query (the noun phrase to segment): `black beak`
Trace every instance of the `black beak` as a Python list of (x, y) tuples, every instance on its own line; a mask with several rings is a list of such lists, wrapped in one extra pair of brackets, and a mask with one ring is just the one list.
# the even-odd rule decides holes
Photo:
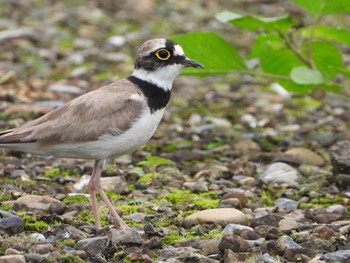
[(197, 62), (186, 57), (182, 64), (186, 66), (186, 67), (190, 67), (199, 68), (203, 69), (204, 67), (203, 65)]

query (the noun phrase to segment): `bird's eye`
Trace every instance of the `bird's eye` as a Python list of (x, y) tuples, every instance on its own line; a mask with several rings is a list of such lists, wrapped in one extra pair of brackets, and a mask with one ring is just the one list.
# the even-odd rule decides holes
[(160, 50), (156, 51), (155, 55), (156, 55), (158, 59), (163, 60), (167, 60), (169, 59), (171, 55), (169, 51), (166, 49), (158, 49)]

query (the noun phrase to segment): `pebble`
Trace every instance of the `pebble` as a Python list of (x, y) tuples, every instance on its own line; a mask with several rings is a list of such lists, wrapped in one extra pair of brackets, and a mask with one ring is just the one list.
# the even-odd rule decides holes
[(242, 230), (247, 230), (254, 231), (253, 228), (250, 227), (245, 225), (237, 224), (227, 224), (223, 231), (223, 236), (226, 235), (239, 235)]
[(277, 198), (279, 199), (275, 200), (275, 205), (279, 210), (287, 212), (294, 211), (298, 208), (299, 204), (297, 201), (286, 198)]
[(186, 229), (192, 226), (197, 224), (208, 223), (212, 223), (221, 225), (223, 227), (230, 223), (241, 224), (247, 224), (247, 219), (244, 213), (236, 209), (232, 208), (218, 208), (214, 209), (210, 209), (199, 211), (185, 218), (183, 224)]
[(101, 185), (104, 191), (111, 191), (118, 194), (125, 194), (129, 192), (128, 186), (127, 182), (123, 176), (112, 176), (110, 177), (102, 177), (100, 181), (101, 181)]
[(0, 263), (26, 263), (26, 260), (24, 256), (22, 255), (6, 255), (4, 256), (0, 256)]
[(340, 250), (322, 255), (320, 259), (323, 260), (330, 260), (334, 262), (349, 262), (350, 260), (350, 250)]
[(253, 228), (254, 227), (262, 225), (267, 225), (271, 226), (278, 227), (279, 222), (283, 219), (283, 217), (273, 213), (266, 213), (268, 214), (262, 213), (258, 213), (254, 218), (252, 224)]
[(206, 240), (196, 240), (190, 245), (193, 247), (200, 250), (203, 254), (207, 256), (210, 255), (220, 253), (219, 249), (218, 248), (220, 241), (221, 240), (213, 239), (210, 239)]
[(26, 195), (17, 199), (14, 203), (13, 209), (16, 211), (30, 211), (36, 213), (49, 212), (50, 207), (52, 203), (56, 203), (54, 202), (60, 203), (60, 201), (54, 198), (47, 196), (30, 195)]
[(24, 223), (23, 219), (18, 216), (6, 211), (0, 210), (0, 229), (10, 235), (18, 234), (19, 233), (23, 231)]
[(270, 255), (268, 253), (264, 253), (266, 254), (261, 255), (256, 261), (255, 263), (277, 263), (281, 261), (275, 259)]
[(294, 250), (298, 249), (302, 249), (302, 246), (301, 246), (294, 241), (291, 237), (287, 236), (281, 236), (277, 241), (277, 246), (281, 252), (287, 249), (294, 249)]
[(40, 39), (40, 35), (39, 32), (31, 28), (18, 28), (14, 29), (4, 30), (0, 32), (0, 44), (3, 43), (8, 42), (15, 39), (21, 39), (38, 40)]
[(334, 175), (343, 174), (350, 174), (350, 141), (340, 141), (331, 147), (330, 152), (330, 156), (331, 162), (333, 166), (333, 171)]
[(54, 83), (49, 86), (48, 89), (50, 92), (61, 93), (65, 93), (69, 94), (78, 95), (82, 94), (82, 92), (81, 88), (76, 86), (60, 83)]
[(224, 235), (220, 241), (219, 245), (219, 249), (222, 253), (223, 252), (227, 249), (229, 249), (233, 251), (234, 252), (246, 252), (250, 247), (249, 243), (244, 239), (241, 237), (237, 235)]
[(282, 232), (289, 232), (293, 230), (295, 230), (299, 228), (299, 225), (296, 220), (289, 218), (285, 218), (281, 220), (280, 220), (278, 224), (278, 230)]
[(250, 139), (244, 139), (246, 140), (239, 141), (235, 144), (235, 148), (239, 153), (240, 154), (248, 158), (249, 159), (256, 157), (260, 154), (261, 154), (262, 150), (260, 146), (257, 143)]
[(109, 240), (107, 236), (100, 236), (102, 237), (98, 237), (83, 239), (78, 241), (75, 246), (74, 249), (77, 250), (83, 250), (89, 255), (95, 255), (103, 253), (108, 246), (109, 242)]
[(180, 248), (172, 247), (168, 247), (158, 251), (158, 255), (159, 255), (156, 262), (159, 263), (171, 263), (192, 262), (215, 263), (219, 261), (217, 261), (206, 257), (199, 254), (200, 250), (194, 248), (188, 247), (178, 247)]
[(46, 254), (54, 250), (54, 248), (52, 244), (37, 244), (32, 247), (35, 252), (39, 254)]
[(224, 252), (224, 262), (227, 263), (233, 263), (240, 262), (240, 259), (238, 254), (229, 249), (226, 249)]
[(135, 222), (139, 223), (143, 221), (146, 217), (146, 214), (145, 213), (141, 213), (137, 212), (130, 215), (126, 216), (123, 217), (126, 219), (133, 220)]
[(322, 166), (325, 164), (325, 160), (320, 156), (316, 153), (306, 148), (296, 147), (298, 148), (293, 148), (276, 157), (276, 161), (298, 164), (306, 164), (318, 166)]
[(265, 171), (261, 174), (260, 174), (259, 178), (264, 184), (269, 185), (275, 185), (273, 184), (282, 185), (288, 187), (297, 187), (301, 178), (301, 176), (297, 170), (289, 165), (281, 162), (277, 162), (268, 166)]
[(113, 36), (109, 38), (108, 37), (107, 42), (108, 44), (114, 47), (120, 47), (124, 45), (126, 41), (126, 38), (123, 36)]
[(21, 253), (21, 252), (13, 248), (9, 248), (5, 250), (4, 255), (20, 255)]
[(305, 217), (310, 219), (318, 223), (329, 224), (335, 221), (343, 219), (344, 215), (339, 213), (328, 212), (327, 209), (323, 208), (315, 208), (317, 209), (313, 209), (307, 210), (305, 212)]
[(142, 244), (142, 240), (140, 235), (138, 231), (134, 228), (132, 228), (125, 230), (119, 230), (112, 228), (108, 234), (108, 238), (112, 244), (116, 247), (120, 245), (126, 245), (131, 244), (138, 245)]
[(35, 242), (45, 242), (46, 240), (45, 236), (43, 234), (39, 233), (33, 233), (29, 235), (29, 238)]

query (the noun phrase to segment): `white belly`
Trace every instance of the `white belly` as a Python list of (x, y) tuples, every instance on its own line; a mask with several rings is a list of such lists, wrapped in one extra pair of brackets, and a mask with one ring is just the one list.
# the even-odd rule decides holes
[(50, 145), (39, 145), (36, 143), (12, 144), (10, 148), (32, 153), (37, 155), (46, 156), (50, 155), (67, 158), (88, 159), (106, 159), (113, 156), (116, 157), (135, 151), (149, 141), (159, 124), (164, 113), (164, 109), (156, 111), (152, 115), (147, 108), (142, 114), (140, 118), (136, 120), (132, 126), (126, 131), (119, 135), (113, 135), (109, 134), (101, 136), (98, 140), (86, 142), (69, 143), (65, 143)]

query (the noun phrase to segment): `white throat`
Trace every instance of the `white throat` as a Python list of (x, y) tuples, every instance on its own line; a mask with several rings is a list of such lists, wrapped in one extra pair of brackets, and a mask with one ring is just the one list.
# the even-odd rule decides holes
[(174, 81), (181, 72), (183, 70), (183, 66), (179, 64), (173, 64), (168, 66), (162, 67), (154, 71), (148, 71), (144, 69), (141, 68), (135, 69), (131, 76), (133, 76), (145, 81), (149, 82), (165, 90), (171, 90)]

